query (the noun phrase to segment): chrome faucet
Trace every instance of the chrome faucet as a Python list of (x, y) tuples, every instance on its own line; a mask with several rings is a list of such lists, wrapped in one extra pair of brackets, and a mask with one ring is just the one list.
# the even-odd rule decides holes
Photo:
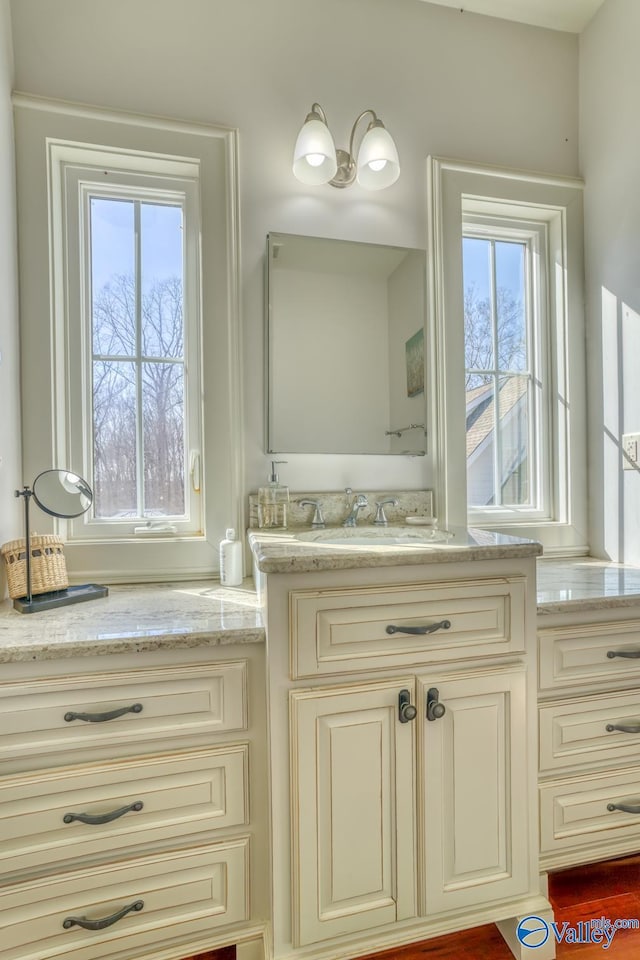
[(319, 500), (308, 499), (304, 499), (299, 502), (299, 506), (310, 506), (314, 507), (314, 512), (311, 524), (312, 528), (317, 529), (321, 529), (325, 527), (325, 522), (321, 504)]
[[(355, 527), (357, 520), (359, 511), (368, 505), (368, 500), (365, 494), (357, 494), (349, 505), (349, 512), (342, 525), (344, 527)], [(351, 495), (352, 491), (350, 487), (346, 488), (347, 498)]]
[(388, 498), (381, 501), (376, 501), (376, 506), (377, 510), (374, 522), (375, 525), (379, 525), (386, 526), (388, 522), (384, 509), (384, 506), (388, 504), (395, 506), (397, 506), (399, 502), (397, 498)]

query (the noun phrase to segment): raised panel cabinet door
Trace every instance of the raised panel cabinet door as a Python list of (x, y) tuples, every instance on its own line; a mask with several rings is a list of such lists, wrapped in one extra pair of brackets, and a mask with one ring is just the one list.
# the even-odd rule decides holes
[[(420, 677), (418, 700), (422, 742), (421, 751), (420, 792), (421, 858), (424, 878), (422, 912), (427, 915), (507, 899), (528, 891), (528, 817), (526, 691), (524, 671), (506, 670), (449, 679)], [(441, 706), (429, 714), (444, 714), (427, 720), (430, 701)]]
[(401, 679), (291, 693), (293, 889), (293, 937), (295, 945), (304, 945), (412, 917), (416, 911), (414, 773), (416, 719), (400, 722), (399, 693), (407, 690), (414, 704), (415, 679)]

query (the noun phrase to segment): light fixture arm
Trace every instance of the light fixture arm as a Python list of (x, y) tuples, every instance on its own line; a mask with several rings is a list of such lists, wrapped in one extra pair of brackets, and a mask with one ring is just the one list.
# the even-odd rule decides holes
[(326, 115), (323, 109), (319, 103), (314, 102), (309, 113), (306, 118), (306, 122), (310, 120), (316, 119), (320, 119), (324, 124), (328, 126), (328, 123)]
[(372, 119), (367, 129), (377, 124), (381, 124), (373, 110), (367, 109), (360, 114), (356, 119), (352, 127), (349, 142), (349, 150), (336, 149), (336, 155), (338, 167), (337, 171), (334, 177), (329, 181), (329, 185), (338, 188), (344, 188), (351, 185), (355, 181), (357, 173), (357, 166), (354, 154), (354, 143), (357, 126), (366, 115), (372, 115)]

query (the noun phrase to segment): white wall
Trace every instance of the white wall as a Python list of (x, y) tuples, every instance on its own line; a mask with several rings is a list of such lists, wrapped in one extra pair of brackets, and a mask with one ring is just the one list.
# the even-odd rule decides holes
[[(14, 498), (14, 490), (22, 484), (20, 448), (20, 419), (19, 396), (17, 268), (16, 256), (15, 183), (11, 94), (13, 75), (13, 61), (11, 39), (11, 20), (9, 0), (0, 0), (0, 209), (0, 289), (2, 293), (2, 305), (0, 309), (0, 544), (22, 535), (20, 502)], [(0, 563), (0, 600), (6, 595), (6, 582), (4, 564)]]
[(580, 38), (580, 161), (585, 183), (585, 245), (588, 315), (587, 355), (589, 391), (589, 493), (592, 552), (621, 562), (640, 563), (640, 471), (622, 471), (621, 437), (623, 432), (640, 432), (640, 376), (635, 364), (640, 355), (640, 127), (638, 109), (640, 89), (640, 60), (637, 53), (640, 34), (640, 4), (635, 0), (607, 0)]
[[(150, 113), (238, 126), (241, 139), (241, 186), (247, 486), (253, 489), (265, 478), (267, 467), (263, 438), (263, 261), (266, 235), (270, 230), (425, 248), (425, 157), (436, 154), (561, 174), (577, 174), (577, 38), (572, 35), (469, 14), (413, 0), (154, 0), (13, 0), (16, 88), (25, 92)], [(291, 154), (298, 128), (315, 99), (323, 105), (339, 146), (346, 146), (352, 120), (365, 108), (375, 109), (396, 137), (403, 172), (397, 184), (378, 195), (355, 186), (346, 190), (304, 187), (291, 174)], [(296, 489), (334, 489), (341, 486), (422, 487), (430, 484), (430, 458), (361, 457), (294, 455), (280, 477)]]

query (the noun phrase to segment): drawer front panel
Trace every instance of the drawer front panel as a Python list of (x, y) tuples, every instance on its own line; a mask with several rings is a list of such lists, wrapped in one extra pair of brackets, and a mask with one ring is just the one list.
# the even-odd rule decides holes
[[(38, 774), (0, 779), (0, 871), (4, 873), (34, 868), (68, 858), (92, 855), (117, 848), (121, 856), (134, 845), (186, 837), (193, 834), (246, 823), (248, 744), (158, 757), (137, 757), (126, 761), (44, 771)], [(106, 817), (114, 817), (103, 823), (84, 821)]]
[(203, 733), (212, 734), (246, 728), (246, 661), (234, 661), (208, 665), (135, 671), (110, 675), (83, 675), (25, 683), (0, 684), (0, 756), (5, 759), (124, 743), (130, 744)]
[(543, 629), (538, 631), (539, 647), (539, 681), (541, 691), (594, 683), (601, 684), (606, 681), (615, 683), (640, 681), (640, 623), (636, 621), (595, 624)]
[[(603, 844), (623, 841), (627, 838), (637, 840), (640, 824), (640, 772), (637, 768), (614, 774), (602, 774), (578, 778), (574, 781), (544, 784), (540, 789), (541, 849), (542, 854), (581, 847), (590, 844)], [(626, 806), (631, 810), (609, 809), (611, 806)]]
[(542, 773), (594, 763), (634, 762), (640, 755), (640, 693), (633, 692), (625, 694), (608, 694), (540, 707), (540, 769)]
[[(524, 650), (524, 611), (525, 583), (523, 578), (504, 578), (334, 590), (303, 590), (290, 592), (291, 674), (293, 678), (319, 676), (413, 664), (517, 652)], [(444, 624), (432, 632), (421, 635), (402, 633), (405, 628), (430, 627), (439, 624)]]
[[(175, 937), (188, 936), (247, 919), (248, 913), (248, 838), (235, 841), (128, 861), (0, 889), (0, 926), (2, 930), (3, 960), (97, 960), (125, 950), (133, 957), (143, 947)], [(105, 928), (97, 930), (85, 929), (74, 920), (94, 922), (114, 918), (128, 909), (126, 914)]]

